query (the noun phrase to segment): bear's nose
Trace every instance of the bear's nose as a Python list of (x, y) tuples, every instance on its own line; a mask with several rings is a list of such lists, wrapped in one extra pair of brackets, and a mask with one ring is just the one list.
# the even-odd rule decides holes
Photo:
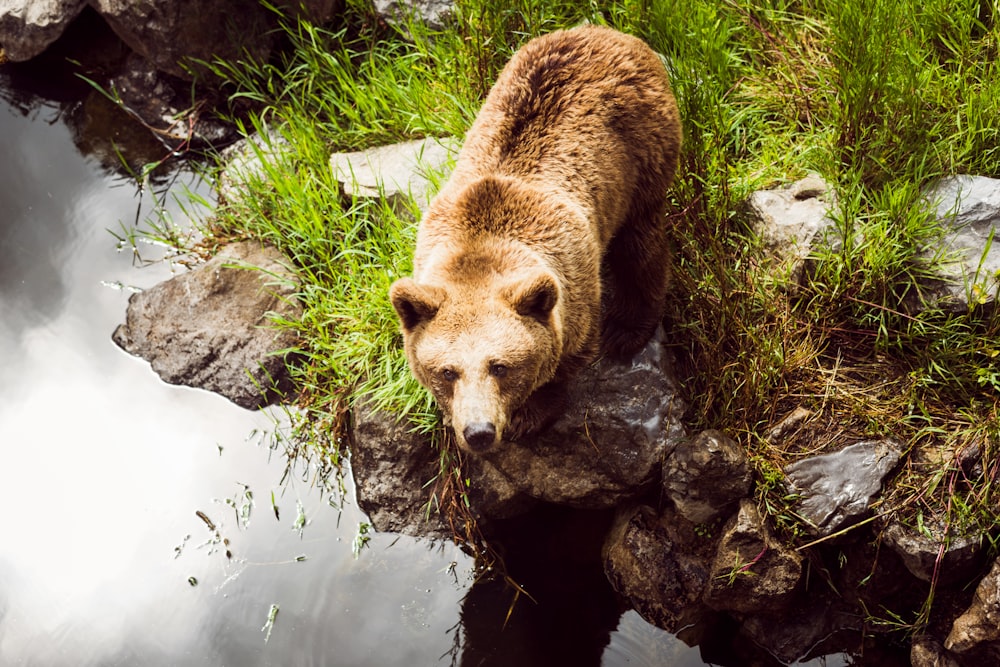
[(468, 424), (463, 431), (463, 436), (471, 449), (480, 451), (488, 448), (494, 444), (496, 437), (496, 431), (495, 427), (492, 423), (484, 422)]

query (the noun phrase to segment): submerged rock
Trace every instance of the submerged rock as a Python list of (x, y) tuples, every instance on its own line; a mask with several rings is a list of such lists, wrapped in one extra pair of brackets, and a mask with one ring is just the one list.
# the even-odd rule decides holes
[(716, 610), (749, 613), (780, 610), (790, 605), (799, 591), (803, 573), (803, 561), (799, 554), (787, 548), (774, 538), (753, 501), (744, 498), (737, 514), (728, 524), (719, 543), (704, 596), (705, 603)]
[(944, 235), (937, 247), (929, 250), (924, 254), (927, 259), (936, 257), (940, 283), (929, 286), (930, 300), (960, 312), (976, 306), (995, 302), (1000, 284), (1000, 239), (993, 238), (1000, 230), (1000, 179), (977, 176), (959, 175), (938, 180), (925, 190), (925, 200), (944, 230)]
[(663, 466), (663, 493), (672, 500), (679, 513), (686, 519), (694, 523), (708, 523), (735, 508), (737, 502), (750, 493), (752, 479), (745, 452), (740, 445), (720, 432), (708, 429), (691, 438), (681, 440), (673, 451), (666, 459)]
[(114, 330), (113, 340), (126, 351), (146, 359), (165, 382), (215, 391), (246, 409), (258, 408), (280, 399), (291, 388), (285, 356), (282, 352), (295, 345), (295, 336), (290, 331), (276, 329), (270, 322), (271, 313), (296, 320), (302, 311), (293, 296), (295, 289), (294, 278), (284, 257), (274, 249), (250, 241), (229, 245), (206, 264), (132, 296), (129, 301), (126, 323)]
[(857, 443), (834, 453), (816, 456), (801, 460), (787, 466), (785, 471), (791, 492), (801, 495), (797, 510), (808, 521), (813, 532), (818, 536), (827, 536), (864, 518), (875, 495), (880, 491), (883, 479), (897, 463), (901, 455), (900, 447), (892, 441), (883, 440)]

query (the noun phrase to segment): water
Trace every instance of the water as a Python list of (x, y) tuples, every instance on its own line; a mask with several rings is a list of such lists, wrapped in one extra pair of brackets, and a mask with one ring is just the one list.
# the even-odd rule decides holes
[[(511, 590), (501, 585), (472, 585), (472, 561), (453, 545), (377, 533), (357, 558), (351, 546), (364, 517), (353, 504), (350, 487), (341, 507), (309, 484), (305, 470), (280, 483), (286, 465), (280, 449), (271, 450), (282, 412), (248, 412), (210, 393), (162, 384), (145, 363), (115, 348), (109, 335), (124, 318), (130, 288), (148, 288), (178, 270), (165, 261), (140, 269), (129, 252), (118, 252), (113, 234), (150, 212), (151, 196), (138, 197), (133, 180), (119, 174), (113, 137), (130, 161), (140, 164), (162, 156), (164, 148), (144, 135), (125, 136), (124, 123), (84, 86), (49, 63), (0, 70), (0, 400), (0, 664), (80, 667), (122, 665), (493, 665), (516, 664), (700, 665), (699, 651), (642, 621), (634, 612), (622, 616), (593, 562), (567, 568), (565, 552), (546, 560), (530, 541), (522, 546), (521, 570), (542, 603), (519, 602), (506, 629)], [(186, 187), (210, 198), (208, 188), (190, 171), (175, 172), (174, 193)], [(170, 214), (182, 219), (181, 207), (167, 199)]]

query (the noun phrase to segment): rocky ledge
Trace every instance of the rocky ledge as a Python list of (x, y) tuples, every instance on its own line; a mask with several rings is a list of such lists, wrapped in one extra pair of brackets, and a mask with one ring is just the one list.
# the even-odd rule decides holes
[[(786, 489), (816, 542), (794, 550), (779, 540), (752, 498), (753, 482), (744, 450), (722, 432), (687, 433), (681, 421), (684, 408), (663, 332), (629, 364), (601, 361), (588, 368), (571, 390), (567, 412), (549, 431), (484, 457), (466, 457), (462, 463), (473, 513), (488, 532), (491, 522), (518, 515), (541, 503), (614, 510), (617, 516), (606, 536), (602, 556), (605, 575), (618, 595), (652, 623), (697, 642), (699, 625), (722, 614), (736, 624), (738, 634), (784, 663), (834, 651), (860, 651), (870, 627), (864, 627), (865, 609), (921, 607), (937, 564), (948, 562), (949, 588), (938, 590), (934, 603), (955, 611), (947, 622), (912, 642), (913, 665), (992, 665), (1000, 656), (999, 560), (987, 574), (983, 535), (961, 540), (873, 520), (872, 506), (878, 502), (883, 480), (900, 461), (901, 445), (891, 439), (843, 443), (831, 452), (802, 459), (784, 469)], [(147, 358), (164, 379), (218, 390), (243, 406), (260, 406), (282, 394), (286, 350), (295, 345), (266, 326), (269, 314), (296, 317), (289, 262), (261, 247), (240, 243), (208, 263), (131, 299), (127, 322), (114, 335), (123, 348)], [(352, 420), (350, 447), (359, 503), (377, 529), (439, 538), (454, 534), (445, 516), (428, 511), (429, 483), (439, 472), (438, 453), (428, 438), (360, 400)], [(955, 308), (989, 303), (995, 291), (994, 253), (984, 242), (1000, 224), (1000, 181), (962, 176), (943, 180), (927, 189), (928, 206), (938, 213), (952, 262), (925, 292)], [(813, 244), (830, 242), (832, 196), (823, 181), (813, 178), (786, 188), (754, 194), (747, 207), (778, 261), (797, 276), (807, 271)], [(374, 152), (335, 156), (331, 163), (356, 197), (427, 193), (427, 171), (448, 169), (449, 150), (428, 150), (425, 142), (414, 142)], [(810, 416), (798, 409), (762, 432), (779, 439)], [(371, 164), (411, 165), (385, 183)]]

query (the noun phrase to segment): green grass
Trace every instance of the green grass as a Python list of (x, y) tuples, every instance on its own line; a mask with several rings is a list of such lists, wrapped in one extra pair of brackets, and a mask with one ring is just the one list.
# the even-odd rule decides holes
[[(1000, 458), (1000, 317), (989, 308), (956, 315), (931, 309), (914, 315), (902, 304), (918, 278), (934, 270), (920, 254), (940, 233), (920, 205), (921, 188), (942, 174), (969, 173), (1000, 177), (1000, 8), (995, 0), (633, 0), (617, 3), (558, 0), (460, 0), (454, 21), (438, 34), (414, 22), (403, 35), (372, 15), (366, 2), (349, 0), (340, 30), (289, 24), (287, 55), (267, 63), (248, 61), (214, 64), (245, 130), (271, 137), (266, 171), (240, 185), (246, 196), (220, 205), (210, 224), (215, 240), (251, 236), (275, 245), (293, 259), (302, 277), (303, 320), (279, 323), (300, 333), (303, 362), (294, 369), (303, 409), (300, 434), (336, 461), (352, 399), (371, 395), (428, 431), (438, 423), (432, 402), (409, 376), (386, 288), (408, 270), (416, 223), (384, 206), (343, 197), (328, 168), (328, 154), (424, 136), (463, 135), (499, 70), (518, 46), (536, 35), (590, 20), (642, 36), (667, 59), (685, 128), (682, 167), (670, 197), (669, 221), (676, 232), (675, 290), (666, 313), (684, 377), (690, 429), (721, 428), (744, 443), (759, 472), (758, 499), (793, 539), (799, 525), (782, 496), (780, 468), (794, 459), (866, 437), (892, 435), (906, 444), (908, 456), (880, 508), (915, 523), (918, 516), (934, 516), (953, 531), (979, 530), (1000, 520), (995, 477)], [(742, 206), (750, 192), (797, 179), (810, 171), (822, 175), (837, 190), (840, 248), (816, 251), (816, 269), (803, 286), (794, 286), (764, 258), (761, 242), (749, 231)], [(813, 414), (793, 438), (776, 444), (763, 437), (768, 427), (799, 406)], [(960, 452), (978, 445), (985, 473), (973, 478), (956, 465)]]

